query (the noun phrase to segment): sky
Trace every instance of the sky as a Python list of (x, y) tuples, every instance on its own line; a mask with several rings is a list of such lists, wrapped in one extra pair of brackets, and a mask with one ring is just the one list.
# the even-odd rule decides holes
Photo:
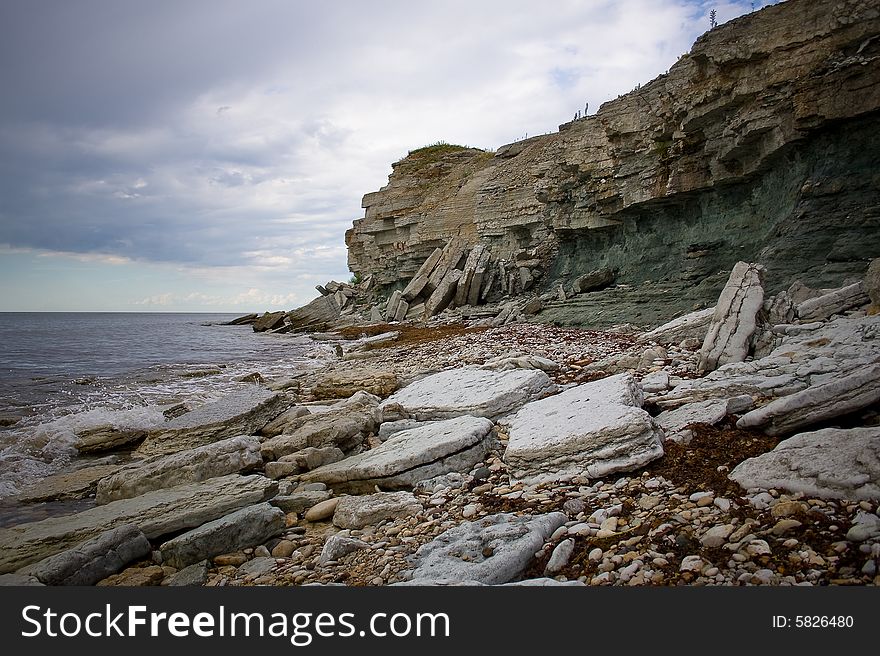
[(715, 8), (719, 24), (772, 2), (741, 0), (434, 0), (322, 0), (4, 0), (0, 5), (0, 311), (115, 311), (258, 312), (299, 307), (316, 296), (315, 284), (350, 279), (343, 234), (362, 213), (361, 197), (386, 185), (392, 163), (418, 147), (439, 141), (492, 149), (521, 138), (555, 131), (589, 102), (588, 112), (666, 71), (709, 26), (709, 10)]

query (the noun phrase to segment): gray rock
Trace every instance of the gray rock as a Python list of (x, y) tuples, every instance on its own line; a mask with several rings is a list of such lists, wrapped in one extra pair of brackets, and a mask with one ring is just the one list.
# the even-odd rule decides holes
[(714, 425), (720, 422), (727, 414), (736, 411), (729, 406), (739, 409), (746, 407), (751, 403), (751, 397), (744, 396), (731, 399), (711, 399), (687, 404), (673, 410), (664, 411), (655, 417), (655, 421), (661, 426), (668, 436), (683, 430), (689, 425), (695, 423)]
[(163, 456), (155, 456), (121, 469), (99, 481), (97, 486), (96, 503), (102, 504), (121, 499), (132, 498), (150, 491), (203, 481), (211, 478), (244, 471), (262, 464), (259, 441), (256, 437), (238, 436), (188, 450)]
[(470, 289), (480, 260), (486, 250), (486, 246), (482, 244), (477, 244), (471, 250), (464, 264), (461, 277), (457, 284), (454, 302), (455, 306), (462, 306), (468, 304), (470, 295)]
[(159, 547), (165, 564), (181, 569), (195, 563), (221, 554), (235, 551), (259, 544), (275, 536), (285, 528), (285, 515), (283, 511), (265, 502), (238, 510), (167, 541)]
[(288, 313), (287, 318), (292, 329), (300, 331), (320, 332), (328, 329), (336, 323), (340, 316), (341, 308), (333, 292), (329, 295), (319, 297), (307, 304)]
[(870, 299), (864, 288), (862, 281), (835, 290), (821, 296), (804, 301), (797, 306), (797, 314), (800, 320), (804, 322), (827, 319), (833, 315), (868, 303)]
[(285, 312), (281, 311), (276, 312), (267, 312), (258, 318), (252, 321), (252, 325), (254, 332), (264, 332), (278, 328), (284, 324)]
[(317, 469), (302, 475), (301, 480), (305, 482), (324, 482), (337, 490), (357, 492), (372, 491), (375, 485), (388, 489), (410, 488), (419, 481), (453, 471), (468, 471), (485, 456), (489, 447), (489, 440), (493, 425), (488, 419), (473, 417), (458, 418), (435, 422), (416, 428), (396, 433), (378, 447), (343, 460)]
[(412, 558), (414, 569), (412, 579), (474, 581), (484, 584), (499, 584), (506, 583), (521, 575), (552, 533), (567, 520), (563, 513), (554, 513), (530, 517), (520, 517), (510, 514), (499, 514), (486, 517), (474, 522), (464, 522), (440, 535), (431, 542), (419, 548)]
[(865, 408), (880, 400), (880, 365), (875, 364), (845, 375), (773, 401), (742, 416), (737, 423), (738, 428), (760, 428), (770, 435), (780, 435)]
[(588, 273), (577, 278), (572, 285), (573, 294), (577, 294), (598, 291), (611, 285), (615, 279), (615, 275), (613, 270), (607, 267), (604, 267)]
[(401, 419), (399, 420), (383, 422), (379, 427), (378, 432), (378, 436), (380, 440), (384, 441), (394, 434), (403, 430), (407, 430), (412, 428), (416, 428), (423, 425), (428, 422), (422, 422), (410, 419)]
[(333, 524), (344, 529), (359, 529), (369, 526), (375, 526), (387, 519), (399, 519), (413, 517), (424, 510), (422, 505), (410, 492), (392, 492), (358, 496), (345, 496), (340, 498), (333, 516)]
[(340, 535), (333, 535), (327, 539), (319, 557), (319, 563), (323, 565), (331, 561), (337, 561), (344, 556), (357, 551), (369, 548), (369, 544), (361, 540)]
[(381, 312), (379, 308), (374, 305), (371, 309), (370, 321), (373, 323), (379, 323), (383, 321), (383, 317)]
[(518, 355), (504, 355), (493, 358), (485, 362), (480, 368), (498, 371), (502, 371), (514, 369), (535, 369), (545, 371), (558, 371), (559, 365), (554, 361), (540, 356), (516, 354)]
[(376, 408), (370, 403), (340, 404), (326, 412), (314, 413), (291, 422), (282, 434), (267, 440), (262, 444), (261, 451), (265, 460), (274, 460), (307, 448), (336, 447), (345, 452), (360, 444), (365, 436), (375, 431), (378, 425)]
[(688, 338), (697, 338), (702, 342), (705, 338), (715, 312), (715, 306), (707, 309), (696, 311), (674, 319), (642, 335), (640, 341), (651, 341), (662, 345), (677, 344)]
[(880, 451), (880, 427), (845, 429), (830, 428), (796, 435), (779, 443), (772, 451), (744, 461), (732, 470), (728, 477), (746, 488), (782, 489), (822, 498), (871, 499), (880, 498), (880, 460), (877, 455)]
[(342, 460), (344, 456), (343, 452), (337, 447), (308, 447), (294, 453), (283, 456), (279, 461), (266, 464), (266, 473), (271, 479), (312, 470), (321, 466)]
[(395, 403), (400, 405), (411, 418), (422, 420), (443, 419), (468, 415), (478, 417), (494, 418), (518, 408), (528, 401), (556, 390), (555, 386), (544, 371), (515, 369), (506, 371), (494, 371), (472, 367), (443, 371), (423, 378), (396, 392), (383, 405)]
[(88, 586), (120, 571), (128, 564), (151, 553), (151, 547), (147, 538), (135, 525), (127, 524), (104, 532), (70, 549), (44, 559), (26, 568), (26, 573), (34, 576), (46, 585), (71, 585)]
[(286, 513), (295, 513), (300, 514), (305, 512), (316, 505), (331, 498), (331, 493), (327, 491), (307, 491), (293, 492), (291, 495), (277, 496), (270, 500), (271, 504), (281, 509)]
[(137, 449), (137, 453), (143, 456), (172, 453), (194, 448), (232, 436), (254, 434), (271, 420), (286, 410), (289, 403), (282, 395), (273, 393), (253, 385), (247, 386), (214, 402), (208, 403), (164, 424), (159, 428), (150, 431), (147, 438)]
[(262, 476), (256, 475), (245, 476), (229, 475), (196, 483), (150, 492), (135, 498), (116, 501), (78, 513), (0, 529), (0, 573), (10, 572), (70, 548), (110, 529), (127, 524), (134, 524), (150, 539), (203, 524), (243, 507), (258, 503), (274, 496), (277, 491), (277, 484)]
[(238, 567), (237, 574), (253, 578), (257, 578), (270, 572), (277, 564), (275, 558), (262, 556), (254, 558)]
[(163, 585), (170, 587), (195, 587), (202, 586), (207, 582), (208, 572), (208, 561), (204, 560), (186, 567), (172, 575), (163, 581)]
[(871, 302), (875, 306), (880, 307), (880, 258), (873, 259), (867, 268), (863, 282), (863, 287)]
[(455, 296), (458, 282), (463, 274), (460, 269), (450, 269), (440, 282), (438, 286), (427, 300), (425, 304), (425, 318), (434, 316), (449, 306)]
[(529, 403), (503, 423), (509, 424), (509, 442), (504, 457), (512, 476), (519, 478), (541, 475), (579, 474), (594, 478), (616, 472), (636, 469), (663, 455), (662, 432), (647, 412), (641, 409), (642, 392), (630, 373), (617, 375), (571, 388), (557, 395)]
[(74, 447), (82, 454), (90, 454), (104, 452), (132, 446), (142, 441), (147, 435), (147, 431), (141, 429), (127, 428), (119, 428), (109, 425), (104, 425), (89, 429), (78, 434)]
[(443, 254), (443, 249), (436, 248), (431, 254), (423, 263), (409, 283), (404, 289), (402, 293), (402, 300), (408, 303), (417, 297), (422, 291), (428, 282), (429, 276), (437, 265)]
[(74, 471), (61, 472), (42, 479), (24, 488), (16, 498), (20, 503), (35, 503), (54, 500), (83, 499), (94, 494), (100, 480), (114, 473), (120, 469), (120, 465), (102, 464), (80, 468)]
[(266, 437), (273, 437), (284, 432), (285, 428), (295, 420), (310, 414), (310, 412), (307, 407), (301, 405), (290, 408), (268, 423), (259, 432), (259, 434)]
[(30, 575), (15, 573), (8, 573), (0, 575), (0, 587), (41, 587), (45, 585), (39, 581), (36, 577)]
[(391, 295), (386, 305), (385, 316), (386, 323), (395, 320), (396, 315), (399, 304), (402, 297), (402, 294), (400, 290), (395, 290)]
[(729, 278), (722, 291), (700, 352), (699, 369), (704, 372), (713, 370), (725, 363), (743, 361), (748, 353), (751, 339), (756, 330), (758, 313), (762, 308), (764, 300), (763, 279), (764, 269), (761, 265), (738, 262), (734, 267)]
[(569, 538), (560, 542), (554, 549), (544, 571), (545, 575), (550, 576), (556, 574), (567, 566), (573, 552), (575, 544), (573, 539)]

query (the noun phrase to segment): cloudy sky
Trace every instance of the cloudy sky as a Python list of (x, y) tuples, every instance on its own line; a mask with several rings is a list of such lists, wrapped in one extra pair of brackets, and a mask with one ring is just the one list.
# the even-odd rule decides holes
[(257, 311), (294, 308), (315, 297), (314, 284), (349, 279), (343, 233), (361, 213), (360, 197), (386, 184), (392, 163), (412, 149), (440, 140), (491, 149), (528, 135), (553, 132), (588, 101), (590, 110), (667, 70), (707, 27), (712, 7), (720, 23), (770, 2), (766, 0), (529, 0), (338, 0), (4, 0), (0, 6), (0, 311)]

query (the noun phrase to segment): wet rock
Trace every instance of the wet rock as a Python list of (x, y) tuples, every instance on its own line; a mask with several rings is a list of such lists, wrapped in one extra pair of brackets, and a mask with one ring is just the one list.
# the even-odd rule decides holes
[(105, 504), (116, 500), (135, 497), (150, 491), (201, 481), (254, 468), (262, 463), (259, 440), (255, 437), (237, 436), (200, 447), (168, 455), (151, 457), (142, 462), (127, 466), (104, 478), (97, 485), (96, 503)]
[(422, 420), (443, 419), (466, 416), (493, 418), (516, 409), (528, 401), (556, 390), (555, 386), (544, 371), (515, 369), (506, 371), (495, 371), (471, 367), (445, 371), (425, 377), (396, 392), (385, 404), (398, 403), (411, 418)]
[(26, 573), (34, 576), (46, 585), (75, 585), (88, 586), (117, 573), (130, 563), (151, 553), (151, 546), (145, 535), (135, 526), (128, 524), (106, 531), (70, 549), (54, 555), (26, 568)]
[(414, 580), (444, 580), (475, 581), (485, 584), (499, 584), (506, 583), (520, 576), (552, 533), (567, 520), (563, 513), (551, 513), (546, 515), (519, 517), (509, 514), (500, 514), (486, 517), (474, 522), (465, 522), (444, 532), (431, 542), (420, 547), (412, 559)]
[(16, 498), (20, 501), (26, 503), (34, 503), (51, 500), (82, 499), (94, 493), (100, 480), (112, 474), (120, 469), (120, 465), (95, 465), (68, 472), (51, 475), (25, 488)]
[(880, 446), (880, 427), (845, 429), (830, 428), (796, 435), (779, 443), (772, 451), (744, 461), (731, 471), (728, 477), (746, 488), (782, 489), (822, 498), (875, 499), (880, 497), (880, 463), (876, 455)]
[(74, 446), (80, 454), (91, 454), (105, 452), (133, 446), (144, 440), (147, 435), (147, 431), (141, 429), (125, 428), (117, 428), (111, 425), (105, 425), (89, 429), (78, 434)]
[(214, 402), (208, 403), (149, 432), (148, 436), (137, 450), (138, 454), (144, 456), (173, 453), (194, 448), (229, 437), (254, 434), (271, 420), (286, 410), (289, 403), (284, 397), (255, 386), (249, 385)]
[(191, 484), (150, 492), (134, 498), (116, 501), (78, 513), (0, 529), (0, 573), (10, 572), (72, 547), (105, 531), (126, 524), (134, 524), (150, 539), (203, 524), (242, 507), (261, 502), (277, 493), (277, 484), (262, 476), (254, 475), (249, 476), (229, 475)]
[(284, 324), (286, 314), (283, 310), (276, 312), (267, 312), (255, 319), (251, 323), (254, 332), (264, 332), (276, 329), (280, 327)]
[(198, 527), (162, 544), (160, 548), (164, 563), (179, 569), (230, 551), (255, 546), (279, 534), (285, 527), (285, 512), (266, 503), (256, 505), (241, 509)]
[(662, 433), (648, 413), (641, 409), (642, 393), (631, 374), (620, 374), (572, 388), (557, 395), (529, 403), (503, 423), (509, 426), (509, 442), (504, 458), (513, 476), (519, 478), (538, 475), (580, 474), (590, 477), (600, 477), (610, 473), (635, 469), (663, 455)]
[(359, 391), (363, 390), (383, 398), (394, 392), (400, 386), (397, 377), (392, 371), (379, 370), (366, 367), (346, 370), (335, 370), (319, 376), (312, 388), (312, 393), (315, 399), (332, 399), (347, 398)]

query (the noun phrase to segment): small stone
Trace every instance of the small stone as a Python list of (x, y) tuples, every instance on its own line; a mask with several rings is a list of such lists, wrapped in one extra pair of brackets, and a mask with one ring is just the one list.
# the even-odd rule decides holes
[(254, 549), (254, 553), (255, 557), (270, 557), (271, 554), (267, 547), (263, 545), (259, 545)]
[(574, 549), (575, 544), (574, 540), (569, 538), (559, 543), (554, 549), (544, 571), (545, 575), (551, 576), (559, 572), (566, 567), (570, 559)]
[(797, 501), (780, 501), (773, 506), (771, 510), (771, 515), (775, 518), (780, 518), (787, 517), (801, 513), (805, 510), (804, 505)]
[(757, 539), (749, 543), (746, 547), (746, 552), (753, 556), (770, 555), (772, 552), (767, 542), (763, 540)]
[(714, 505), (724, 512), (728, 512), (730, 510), (731, 504), (730, 500), (722, 497), (718, 497), (713, 500)]
[(682, 572), (700, 572), (703, 568), (705, 564), (701, 557), (697, 555), (689, 555), (682, 559), (679, 570)]
[(233, 553), (229, 554), (222, 554), (215, 557), (213, 559), (214, 564), (219, 567), (228, 566), (238, 567), (245, 563), (248, 559), (247, 555), (240, 553)]
[(470, 519), (476, 515), (479, 507), (475, 504), (469, 504), (463, 507), (462, 513), (462, 517), (466, 519)]
[(861, 569), (862, 574), (873, 577), (876, 573), (877, 569), (876, 564), (874, 560), (867, 560)]
[(304, 519), (310, 522), (316, 522), (326, 520), (332, 517), (339, 501), (338, 497), (323, 501), (310, 508), (305, 514)]
[(780, 519), (770, 530), (771, 533), (776, 536), (782, 536), (787, 532), (802, 525), (799, 521), (792, 519)]
[(599, 547), (592, 549), (588, 555), (588, 559), (592, 562), (598, 562), (602, 560), (603, 556), (603, 550)]
[(615, 532), (618, 526), (618, 517), (609, 517), (601, 522), (600, 527), (600, 531), (604, 531), (609, 532), (612, 534)]
[(701, 544), (705, 547), (710, 548), (714, 548), (719, 547), (726, 543), (727, 539), (735, 530), (735, 526), (731, 524), (724, 524), (726, 525), (715, 526), (709, 529), (700, 539)]
[(710, 495), (706, 496), (699, 499), (696, 502), (697, 507), (706, 507), (712, 505), (714, 502), (714, 496)]
[(296, 549), (296, 544), (289, 540), (281, 540), (271, 551), (271, 556), (278, 558), (289, 558)]

